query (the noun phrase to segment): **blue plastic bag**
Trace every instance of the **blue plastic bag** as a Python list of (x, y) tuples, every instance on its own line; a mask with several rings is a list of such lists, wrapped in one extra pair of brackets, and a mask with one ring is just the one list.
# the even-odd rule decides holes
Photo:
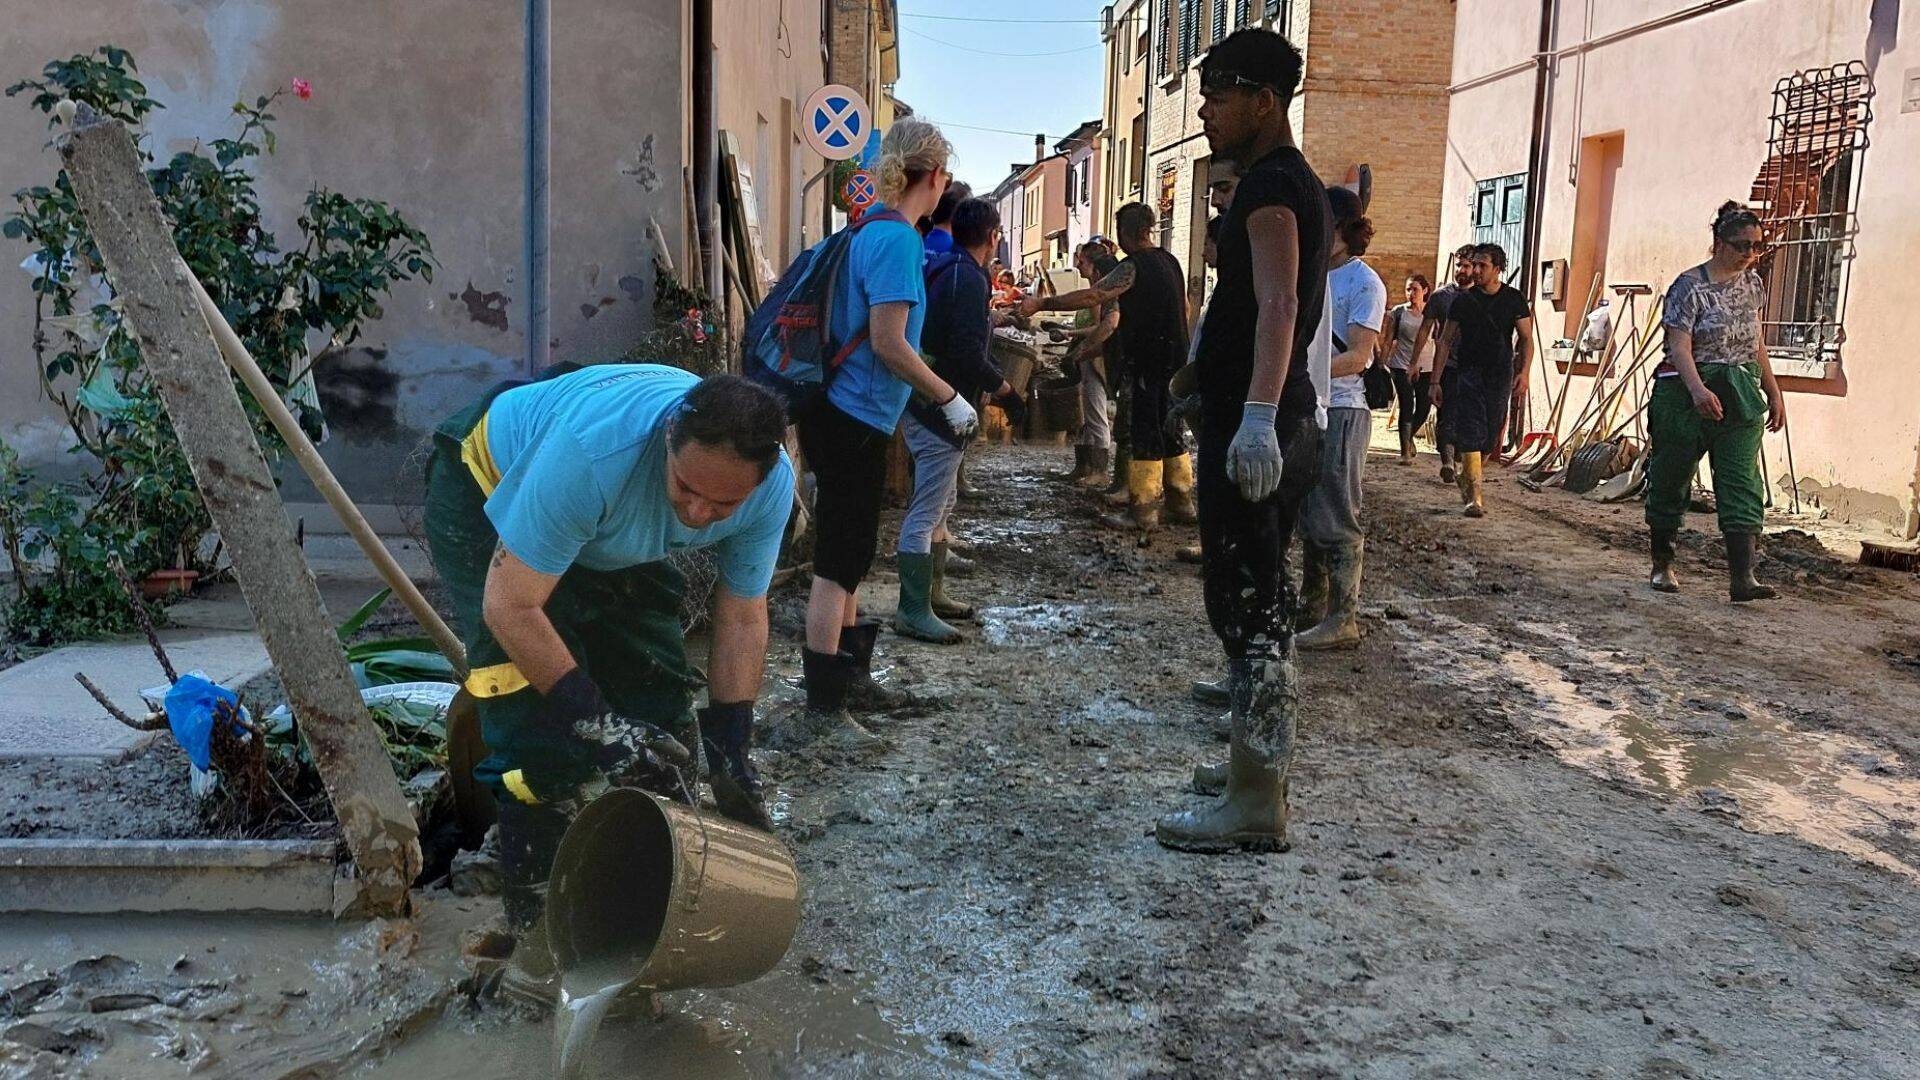
[(218, 706), (223, 702), (229, 707), (231, 716), (238, 716), (238, 696), (234, 692), (211, 681), (197, 673), (190, 673), (180, 677), (165, 694), (163, 705), (172, 734), (198, 771), (210, 771), (211, 736)]

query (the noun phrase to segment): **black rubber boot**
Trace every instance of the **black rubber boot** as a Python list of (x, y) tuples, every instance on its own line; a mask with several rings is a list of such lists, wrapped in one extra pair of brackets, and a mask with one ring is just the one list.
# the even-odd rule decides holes
[(1758, 582), (1753, 573), (1753, 562), (1757, 538), (1755, 533), (1729, 533), (1724, 535), (1729, 573), (1729, 591), (1731, 600), (1736, 603), (1777, 598), (1778, 594), (1774, 588)]
[(498, 805), (498, 837), (502, 883), (502, 899), (507, 926), (516, 943), (500, 983), (501, 992), (532, 1005), (550, 1008), (558, 995), (556, 965), (548, 941), (543, 918), (550, 875), (556, 853), (571, 822), (566, 814), (549, 807), (527, 805), (507, 798)]
[(1076, 486), (1085, 489), (1104, 490), (1108, 483), (1109, 473), (1112, 467), (1112, 452), (1106, 447), (1089, 447), (1088, 452), (1088, 461), (1086, 473), (1075, 482)]
[(1649, 580), (1650, 587), (1657, 591), (1668, 593), (1679, 593), (1680, 587), (1672, 568), (1676, 552), (1677, 530), (1669, 528), (1653, 528), (1651, 532), (1652, 567)]
[(1074, 467), (1067, 472), (1053, 474), (1053, 478), (1059, 480), (1070, 483), (1076, 483), (1087, 475), (1090, 467), (1089, 463), (1091, 447), (1077, 443), (1074, 447)]
[(773, 832), (773, 822), (765, 807), (762, 784), (750, 756), (753, 728), (753, 701), (714, 704), (697, 712), (700, 738), (706, 762), (707, 774), (720, 813), (743, 824), (769, 832)]
[(770, 741), (783, 750), (801, 749), (816, 742), (824, 742), (842, 749), (857, 750), (877, 749), (884, 743), (855, 720), (848, 711), (847, 706), (853, 672), (853, 658), (844, 651), (830, 655), (803, 648), (802, 654), (806, 704), (804, 710), (781, 728), (769, 731)]
[(872, 664), (882, 623), (861, 618), (854, 626), (842, 628), (840, 648), (842, 654), (851, 658), (849, 687), (846, 697), (846, 707), (859, 712), (905, 713), (916, 707), (917, 701), (911, 693), (879, 684), (872, 678)]

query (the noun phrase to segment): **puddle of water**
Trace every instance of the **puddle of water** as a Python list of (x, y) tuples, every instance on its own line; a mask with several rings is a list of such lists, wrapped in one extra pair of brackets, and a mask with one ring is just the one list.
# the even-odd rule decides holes
[(1084, 604), (1045, 602), (1025, 605), (987, 607), (978, 614), (984, 640), (989, 644), (997, 646), (1033, 644), (1082, 630), (1086, 621), (1086, 608)]
[[(722, 990), (664, 994), (659, 1017), (627, 1017), (617, 1010), (599, 1026), (598, 1037), (568, 1065), (575, 1071), (554, 1074), (558, 1046), (551, 1023), (505, 1010), (457, 1011), (351, 1075), (368, 1080), (474, 1080), (493, 1076), (535, 1080), (557, 1074), (581, 1079), (650, 1076), (692, 1080), (777, 1076), (821, 1067), (837, 1075), (944, 1076), (966, 1068), (928, 1041), (896, 1028), (856, 987), (816, 983), (807, 977), (778, 972), (746, 986)], [(582, 1016), (561, 1041), (576, 1043), (599, 1018)]]
[(1061, 534), (1065, 524), (1056, 518), (996, 518), (972, 522), (959, 534), (964, 541), (984, 549), (1032, 554), (1046, 537)]
[(1559, 669), (1535, 657), (1497, 644), (1487, 630), (1440, 616), (1417, 627), (1408, 646), (1436, 671), (1451, 671), (1483, 692), (1518, 685), (1539, 699), (1542, 707), (1519, 721), (1567, 763), (1603, 775), (1622, 777), (1650, 790), (1700, 799), (1710, 809), (1735, 801), (1741, 826), (1755, 832), (1790, 836), (1920, 880), (1920, 864), (1913, 860), (1910, 836), (1920, 818), (1920, 783), (1898, 775), (1904, 768), (1896, 755), (1849, 736), (1799, 729), (1756, 701), (1736, 702), (1738, 714), (1716, 717), (1708, 733), (1698, 731), (1698, 718), (1679, 714), (1677, 705), (1653, 709), (1614, 708), (1589, 699)]

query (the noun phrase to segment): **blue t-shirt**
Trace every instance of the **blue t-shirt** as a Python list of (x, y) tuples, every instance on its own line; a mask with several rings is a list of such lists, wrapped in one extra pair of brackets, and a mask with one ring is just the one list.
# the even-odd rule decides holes
[[(854, 235), (847, 262), (835, 284), (831, 313), (832, 338), (844, 342), (868, 327), (872, 306), (899, 301), (910, 304), (905, 336), (910, 348), (919, 351), (925, 312), (924, 249), (922, 238), (912, 226), (895, 220), (881, 220), (863, 227)], [(829, 389), (828, 400), (844, 413), (886, 434), (894, 433), (912, 389), (883, 364), (866, 340), (845, 361)], [(870, 213), (885, 209), (877, 204)]]
[(929, 257), (949, 253), (956, 250), (955, 240), (952, 233), (935, 227), (927, 233), (924, 239), (924, 248)]
[(751, 599), (767, 592), (795, 490), (792, 468), (784, 452), (769, 474), (729, 518), (697, 530), (680, 522), (667, 496), (666, 423), (699, 379), (691, 373), (657, 364), (599, 365), (504, 392), (491, 405), (486, 416), (488, 449), (502, 476), (485, 509), (507, 550), (537, 572), (557, 576), (576, 564), (598, 571), (612, 571), (662, 559), (679, 549), (714, 547), (722, 579), (733, 595)]

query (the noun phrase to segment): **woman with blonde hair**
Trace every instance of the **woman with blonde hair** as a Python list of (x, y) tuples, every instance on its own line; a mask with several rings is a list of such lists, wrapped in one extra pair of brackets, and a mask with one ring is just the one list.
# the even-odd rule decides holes
[(872, 564), (878, 539), (889, 444), (909, 400), (915, 393), (934, 406), (950, 431), (964, 440), (979, 426), (974, 407), (920, 358), (921, 330), (925, 314), (924, 245), (913, 223), (933, 212), (948, 186), (951, 145), (935, 126), (917, 118), (896, 122), (884, 137), (874, 171), (880, 200), (859, 222), (829, 302), (829, 338), (848, 351), (827, 392), (795, 416), (806, 463), (816, 477), (814, 561), (803, 657), (807, 702), (803, 740), (826, 736), (849, 748), (869, 748), (879, 743), (846, 709), (899, 707), (903, 696), (872, 683), (871, 666), (880, 622), (858, 619), (857, 590)]

